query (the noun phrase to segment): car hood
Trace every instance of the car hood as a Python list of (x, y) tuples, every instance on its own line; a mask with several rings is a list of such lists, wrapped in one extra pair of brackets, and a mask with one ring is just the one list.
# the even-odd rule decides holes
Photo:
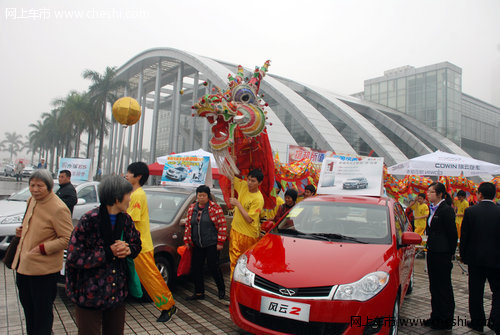
[(26, 202), (24, 201), (16, 201), (0, 200), (0, 217), (2, 217), (14, 215), (19, 214), (23, 214), (26, 209)]
[(322, 286), (350, 283), (358, 280), (369, 273), (379, 270), (382, 264), (391, 261), (392, 245), (366, 244), (322, 241), (292, 237), (267, 234), (249, 252), (248, 269), (257, 275), (285, 287)]

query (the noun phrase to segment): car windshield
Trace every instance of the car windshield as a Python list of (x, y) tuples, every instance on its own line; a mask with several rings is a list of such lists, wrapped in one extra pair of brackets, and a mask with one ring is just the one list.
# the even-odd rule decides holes
[(311, 201), (298, 203), (274, 229), (273, 233), (284, 235), (291, 235), (298, 238), (303, 238), (336, 241), (343, 241), (356, 243), (389, 244), (391, 243), (390, 225), (388, 219), (388, 212), (386, 206), (339, 202)]
[(147, 190), (146, 192), (148, 204), (150, 222), (153, 223), (166, 224), (170, 224), (182, 206), (185, 202), (188, 195), (180, 193), (157, 191), (153, 191)]
[[(26, 187), (18, 192), (11, 195), (7, 200), (12, 201), (27, 201), (31, 194), (29, 190), (29, 187)], [(59, 185), (55, 183), (54, 182), (53, 190), (54, 194), (59, 189)]]

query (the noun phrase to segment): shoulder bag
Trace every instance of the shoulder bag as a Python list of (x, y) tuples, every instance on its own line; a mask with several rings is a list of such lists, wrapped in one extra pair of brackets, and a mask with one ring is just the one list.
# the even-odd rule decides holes
[[(5, 253), (3, 260), (2, 260), (7, 268), (12, 269), (12, 265), (15, 255), (17, 251), (17, 248), (19, 244), (20, 238), (16, 236), (14, 236), (9, 245)], [(25, 216), (31, 200), (30, 200), (27, 204), (25, 212), (23, 216), (23, 221)]]
[[(135, 265), (133, 259), (129, 257), (125, 257), (127, 268), (128, 285), (129, 293), (132, 297), (137, 298), (142, 298), (143, 294), (143, 293), (139, 277), (135, 269)], [(123, 230), (122, 233), (121, 240), (125, 240), (123, 238)]]

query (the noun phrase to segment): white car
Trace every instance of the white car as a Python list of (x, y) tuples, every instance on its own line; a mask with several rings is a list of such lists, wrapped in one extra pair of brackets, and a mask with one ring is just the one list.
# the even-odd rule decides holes
[(27, 165), (23, 170), (22, 173), (22, 177), (27, 178), (31, 177), (29, 176), (36, 170), (31, 166)]
[[(31, 195), (27, 187), (13, 194), (8, 198), (0, 201), (0, 251), (5, 251), (15, 234), (16, 227), (20, 226), (26, 209), (26, 201)], [(99, 199), (97, 190), (98, 182), (80, 181), (74, 181), (73, 184), (77, 192), (78, 202), (74, 207), (72, 217), (74, 226), (83, 214), (94, 208), (99, 206)], [(55, 179), (53, 192), (57, 192), (59, 185)]]

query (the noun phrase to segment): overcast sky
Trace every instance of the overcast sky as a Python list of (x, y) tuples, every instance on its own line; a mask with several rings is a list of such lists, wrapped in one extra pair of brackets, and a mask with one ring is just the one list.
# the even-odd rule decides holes
[(0, 22), (0, 94), (3, 104), (0, 126), (0, 141), (6, 132), (15, 132), (25, 135), (31, 130), (28, 125), (39, 120), (42, 113), (50, 112), (52, 100), (66, 96), (71, 90), (84, 91), (91, 83), (80, 76), (86, 68), (102, 73), (106, 66), (120, 66), (140, 52), (154, 47), (170, 47), (242, 65), (251, 68), (271, 58), (269, 72), (343, 94), (351, 94), (363, 90), (363, 80), (383, 75), (385, 70), (406, 65), (418, 67), (448, 61), (462, 68), (463, 92), (500, 107), (500, 0), (390, 0), (260, 1), (147, 0), (139, 1), (74, 1), (66, 0), (42, 1), (0, 0), (2, 10)]

